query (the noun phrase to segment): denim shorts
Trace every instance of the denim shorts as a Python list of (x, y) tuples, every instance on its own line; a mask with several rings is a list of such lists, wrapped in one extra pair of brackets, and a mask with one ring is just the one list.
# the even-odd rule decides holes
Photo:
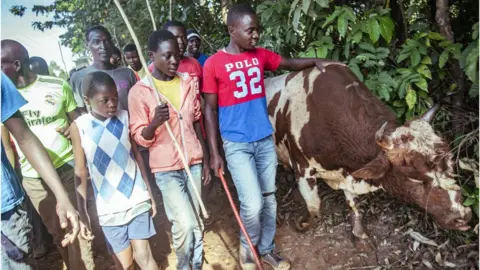
[(156, 234), (155, 228), (154, 227), (153, 220), (148, 211), (137, 216), (128, 223), (124, 225), (118, 226), (101, 226), (105, 236), (108, 249), (110, 253), (118, 254), (127, 248), (130, 244), (130, 240), (140, 240), (147, 239)]

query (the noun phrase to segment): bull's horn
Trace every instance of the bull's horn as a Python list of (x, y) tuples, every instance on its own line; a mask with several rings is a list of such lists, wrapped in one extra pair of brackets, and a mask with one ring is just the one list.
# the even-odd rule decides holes
[(388, 140), (389, 139), (385, 138), (385, 130), (388, 123), (388, 121), (384, 123), (380, 129), (376, 132), (375, 137), (377, 145), (378, 145), (385, 151), (389, 149), (389, 145)]
[(388, 123), (388, 121), (384, 123), (380, 129), (376, 132), (375, 137), (376, 141), (379, 142), (383, 140), (383, 136), (385, 131), (385, 129)]
[(435, 117), (435, 116), (438, 112), (441, 106), (440, 104), (437, 104), (431, 108), (420, 117), (419, 119), (426, 121), (430, 123)]

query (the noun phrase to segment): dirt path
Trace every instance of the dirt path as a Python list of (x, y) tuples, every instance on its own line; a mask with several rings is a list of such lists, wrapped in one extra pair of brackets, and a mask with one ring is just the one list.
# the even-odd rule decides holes
[[(341, 192), (334, 192), (322, 183), (318, 184), (322, 201), (322, 216), (309, 231), (302, 233), (295, 231), (294, 220), (304, 213), (305, 208), (298, 191), (293, 185), (288, 183), (284, 174), (280, 172), (277, 180), (279, 188), (277, 197), (280, 214), (285, 222), (277, 229), (276, 244), (281, 253), (292, 261), (293, 269), (478, 269), (478, 236), (472, 232), (462, 233), (441, 230), (423, 213), (400, 203), (381, 193), (368, 196), (361, 202), (364, 212), (364, 224), (371, 237), (369, 241), (358, 241), (353, 238), (348, 217), (348, 208)], [(214, 214), (214, 222), (206, 228), (204, 244), (206, 262), (214, 269), (240, 269), (237, 261), (238, 239), (239, 230), (225, 195), (218, 182), (208, 191), (207, 208)], [(175, 256), (171, 249), (170, 224), (166, 218), (162, 205), (155, 220), (157, 235), (150, 240), (153, 252), (160, 269), (175, 269)], [(95, 258), (98, 269), (113, 269), (113, 264), (107, 253), (102, 234), (98, 227), (93, 227), (96, 237), (94, 243)], [(62, 269), (61, 257), (53, 250), (49, 255), (37, 261), (40, 269)], [(413, 239), (411, 235), (412, 230), (436, 242), (437, 246), (423, 244)], [(156, 190), (156, 196), (160, 196)]]

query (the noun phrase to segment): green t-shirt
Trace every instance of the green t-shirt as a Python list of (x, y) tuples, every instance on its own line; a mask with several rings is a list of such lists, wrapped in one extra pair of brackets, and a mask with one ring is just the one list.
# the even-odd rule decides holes
[[(39, 139), (47, 151), (52, 161), (55, 168), (58, 168), (74, 158), (72, 145), (69, 139), (55, 130), (58, 128), (63, 128), (69, 125), (67, 113), (76, 109), (77, 105), (75, 101), (71, 87), (66, 81), (54, 77), (38, 75), (36, 81), (24, 88), (18, 89), (21, 95), (29, 102), (19, 109), (27, 124), (32, 131)], [(17, 145), (19, 152), (22, 175), (26, 177), (35, 178), (40, 178), (39, 174), (35, 171)]]

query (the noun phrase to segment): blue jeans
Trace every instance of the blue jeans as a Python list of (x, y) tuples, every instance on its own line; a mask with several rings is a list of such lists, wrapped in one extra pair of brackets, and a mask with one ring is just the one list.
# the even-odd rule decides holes
[[(204, 226), (199, 214), (199, 204), (192, 189), (193, 188), (185, 170), (175, 170), (177, 171), (159, 172), (155, 173), (156, 182), (162, 194), (166, 214), (169, 220), (172, 224), (172, 233), (173, 245), (176, 251), (177, 261), (177, 269), (181, 270), (186, 269), (190, 269), (190, 264), (193, 269), (201, 269), (203, 261), (203, 232)], [(195, 184), (199, 192), (201, 192), (202, 165), (192, 165), (190, 168)]]
[[(272, 136), (269, 136), (256, 142), (246, 143), (233, 142), (223, 139), (223, 145), (228, 166), (238, 193), (240, 204), (240, 215), (253, 244), (257, 246), (261, 255), (266, 254), (274, 249), (274, 238), (276, 230), (276, 215), (277, 205), (275, 195), (275, 184), (276, 170), (278, 162), (275, 146)], [(240, 237), (243, 246), (248, 250), (248, 243), (242, 233)]]

